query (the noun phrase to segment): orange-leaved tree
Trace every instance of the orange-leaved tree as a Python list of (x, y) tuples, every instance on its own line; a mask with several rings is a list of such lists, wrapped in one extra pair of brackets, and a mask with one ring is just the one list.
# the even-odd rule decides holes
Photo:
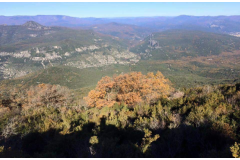
[(89, 107), (98, 107), (98, 108), (106, 106), (110, 107), (117, 103), (123, 103), (129, 106), (133, 106), (142, 102), (151, 103), (155, 102), (161, 97), (166, 97), (174, 90), (171, 86), (171, 82), (163, 76), (162, 72), (157, 72), (156, 74), (150, 73), (144, 75), (140, 72), (132, 72), (128, 74), (124, 74), (111, 78), (106, 76), (101, 79), (98, 83), (95, 89), (90, 91), (87, 97), (83, 98), (86, 100)]

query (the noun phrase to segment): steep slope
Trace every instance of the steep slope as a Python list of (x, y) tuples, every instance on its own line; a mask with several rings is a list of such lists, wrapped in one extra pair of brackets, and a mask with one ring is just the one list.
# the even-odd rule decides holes
[(20, 77), (16, 79), (2, 81), (0, 85), (9, 86), (16, 86), (27, 87), (41, 83), (59, 84), (74, 89), (78, 89), (86, 87), (93, 87), (102, 76), (118, 74), (133, 71), (139, 71), (143, 73), (161, 71), (166, 77), (172, 81), (176, 88), (183, 87), (188, 87), (205, 84), (214, 84), (235, 82), (240, 80), (240, 63), (239, 38), (231, 36), (204, 32), (194, 31), (178, 30), (155, 33), (130, 50), (127, 50), (128, 45), (119, 40), (109, 36), (104, 36), (89, 30), (80, 31), (70, 30), (66, 30), (38, 38), (34, 38), (30, 41), (16, 43), (16, 48), (32, 48), (26, 52), (22, 52), (11, 54), (8, 52), (2, 52), (1, 63), (4, 63), (2, 70), (3, 76), (7, 79), (11, 77)]
[[(235, 82), (240, 80), (240, 63), (239, 38), (227, 35), (215, 34), (205, 32), (177, 30), (158, 33), (154, 33), (128, 52), (126, 44), (109, 36), (105, 36), (89, 31), (79, 31), (67, 30), (60, 33), (53, 33), (54, 36), (44, 36), (40, 38), (32, 39), (30, 44), (21, 42), (18, 46), (25, 47), (23, 46), (33, 47), (30, 58), (14, 58), (18, 55), (27, 53), (13, 53), (15, 57), (11, 56), (1, 56), (2, 61), (6, 62), (3, 76), (9, 75), (11, 72), (13, 77), (20, 77), (16, 79), (2, 81), (0, 85), (9, 86), (16, 86), (27, 87), (41, 83), (59, 84), (74, 89), (78, 89), (88, 87), (93, 87), (101, 77), (108, 75), (111, 76), (115, 74), (125, 73), (133, 71), (139, 71), (143, 73), (161, 71), (173, 83), (176, 88), (188, 87), (205, 84), (214, 84)], [(62, 36), (69, 39), (61, 40)], [(85, 39), (81, 40), (82, 35)], [(104, 47), (105, 43), (109, 46)], [(20, 75), (27, 75), (22, 77)], [(45, 65), (46, 69), (43, 69)], [(44, 47), (46, 45), (49, 47)]]
[[(27, 22), (26, 24), (19, 26), (4, 26), (8, 31), (15, 27), (14, 32), (7, 32), (1, 37), (11, 37), (0, 44), (0, 59), (1, 57), (0, 67), (1, 77), (5, 79), (22, 76), (34, 71), (51, 66), (61, 65), (72, 66), (78, 68), (98, 67), (113, 64), (124, 64), (135, 63), (139, 61), (140, 57), (133, 53), (128, 51), (128, 46), (127, 41), (119, 40), (113, 37), (100, 34), (90, 30), (75, 30), (66, 28), (54, 27), (46, 27), (33, 22)], [(35, 33), (35, 37), (27, 36)]]
[(149, 56), (144, 58), (149, 58), (155, 60), (163, 60), (178, 59), (182, 57), (186, 57), (191, 56), (191, 57), (202, 56), (218, 55), (223, 52), (231, 52), (235, 50), (240, 50), (240, 38), (227, 35), (223, 34), (217, 34), (206, 32), (197, 31), (181, 30), (170, 30), (168, 31), (154, 33), (149, 36), (140, 44), (132, 48), (131, 47), (131, 51), (137, 53), (141, 55), (147, 55)]
[(129, 70), (128, 66), (124, 65), (111, 65), (107, 66), (94, 68), (88, 68), (80, 69), (75, 67), (63, 66), (59, 66), (51, 67), (37, 71), (21, 77), (9, 80), (4, 80), (0, 82), (0, 86), (15, 87), (27, 88), (33, 85), (37, 85), (43, 83), (54, 84), (58, 84), (62, 86), (66, 86), (71, 89), (78, 89), (88, 87), (94, 87), (99, 80), (103, 77), (106, 76), (110, 76), (124, 72), (124, 73), (129, 72)]
[[(204, 83), (204, 81), (219, 81), (216, 83), (227, 81), (240, 81), (240, 38), (223, 34), (218, 34), (206, 32), (197, 31), (177, 30), (170, 30), (165, 32), (155, 33), (145, 39), (142, 43), (129, 50), (136, 53), (142, 56), (144, 66), (140, 67), (149, 71), (159, 69), (162, 73), (162, 69), (166, 69), (168, 74), (174, 78), (175, 83), (179, 83), (178, 80), (183, 82), (190, 77), (193, 81), (190, 83), (194, 83), (200, 80)], [(179, 73), (183, 74), (186, 77), (182, 79), (176, 79), (176, 77)]]

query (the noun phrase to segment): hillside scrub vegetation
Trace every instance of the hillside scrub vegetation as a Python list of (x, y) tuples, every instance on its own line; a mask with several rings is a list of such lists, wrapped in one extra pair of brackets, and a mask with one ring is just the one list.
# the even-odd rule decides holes
[[(116, 76), (112, 78), (106, 76), (99, 81), (96, 88), (86, 97), (87, 105), (79, 105), (69, 89), (65, 87), (46, 84), (40, 84), (25, 91), (21, 91), (16, 89), (5, 91), (1, 89), (0, 126), (0, 157), (107, 157), (149, 157), (153, 158), (169, 157), (173, 158), (182, 157), (195, 157), (199, 158), (212, 157), (239, 157), (240, 132), (240, 84), (231, 84), (195, 87), (177, 92), (171, 87), (171, 83), (159, 72), (156, 74), (150, 73), (146, 75), (139, 73), (132, 73)], [(129, 94), (135, 94), (137, 98), (132, 98)]]
[(67, 104), (68, 103), (72, 102), (73, 98), (73, 96), (68, 88), (58, 85), (42, 84), (40, 84), (36, 86), (32, 86), (28, 89), (24, 90), (22, 90), (18, 88), (14, 88), (11, 90), (2, 90), (1, 93), (1, 106), (4, 107), (8, 108), (12, 110), (17, 108), (21, 109), (25, 109), (31, 107), (31, 108), (41, 106), (50, 106), (48, 105), (55, 106), (63, 106)]

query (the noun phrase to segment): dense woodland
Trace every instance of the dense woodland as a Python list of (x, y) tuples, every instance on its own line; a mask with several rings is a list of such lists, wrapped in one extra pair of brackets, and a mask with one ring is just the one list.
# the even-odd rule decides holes
[(104, 77), (97, 83), (96, 88), (92, 90), (83, 99), (76, 96), (73, 91), (65, 87), (59, 85), (41, 84), (27, 88), (24, 90), (17, 88), (11, 89), (2, 87), (0, 91), (1, 96), (0, 117), (0, 157), (173, 157), (240, 157), (240, 83), (220, 85), (207, 85), (199, 87), (176, 89), (171, 83), (161, 72), (144, 74), (137, 72), (132, 72), (127, 74), (122, 74), (111, 77)]

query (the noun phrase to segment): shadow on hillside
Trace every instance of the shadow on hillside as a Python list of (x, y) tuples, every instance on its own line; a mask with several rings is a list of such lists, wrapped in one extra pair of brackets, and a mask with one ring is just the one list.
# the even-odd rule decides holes
[[(0, 157), (65, 157), (125, 157), (143, 157), (143, 156), (138, 148), (131, 144), (136, 144), (140, 143), (145, 133), (129, 128), (123, 129), (119, 129), (112, 125), (106, 125), (106, 122), (104, 118), (101, 119), (101, 123), (98, 127), (95, 123), (88, 123), (83, 126), (81, 131), (77, 131), (69, 134), (64, 135), (60, 134), (60, 130), (50, 130), (46, 132), (42, 133), (37, 132), (28, 134), (21, 138), (21, 135), (16, 135), (4, 140), (0, 141), (0, 146), (4, 146), (5, 149), (3, 153), (0, 153)], [(99, 130), (99, 133), (97, 135), (98, 139), (98, 143), (93, 145), (89, 143), (90, 138), (95, 135), (95, 130)]]
[[(0, 146), (4, 145), (5, 149), (3, 153), (0, 153), (0, 157), (57, 157), (55, 158), (64, 157), (73, 157), (71, 158), (80, 157), (126, 157), (232, 157), (229, 148), (234, 142), (231, 138), (225, 137), (219, 133), (211, 130), (209, 126), (196, 128), (182, 125), (175, 129), (160, 130), (156, 130), (154, 134), (159, 133), (161, 137), (155, 142), (153, 142), (150, 150), (144, 154), (140, 151), (139, 147), (136, 147), (136, 144), (140, 146), (144, 133), (140, 131), (132, 129), (133, 128), (120, 129), (112, 125), (106, 125), (106, 121), (103, 117), (99, 126), (94, 123), (88, 123), (83, 126), (81, 131), (74, 132), (70, 134), (61, 135), (59, 130), (52, 130), (42, 133), (34, 132), (36, 133), (31, 133), (21, 138), (20, 135), (13, 136), (0, 142)], [(97, 140), (91, 144), (90, 140), (92, 136), (97, 136)]]
[(210, 124), (206, 124), (205, 126), (199, 127), (195, 127), (183, 125), (180, 125), (178, 128), (165, 130), (163, 131), (158, 131), (161, 137), (155, 142), (153, 144), (151, 148), (151, 154), (153, 157), (164, 158), (179, 158), (177, 157), (186, 158), (225, 158), (227, 157), (232, 158), (232, 154), (230, 151), (230, 146), (234, 144), (235, 141), (231, 138), (225, 135), (220, 131), (213, 131)]

